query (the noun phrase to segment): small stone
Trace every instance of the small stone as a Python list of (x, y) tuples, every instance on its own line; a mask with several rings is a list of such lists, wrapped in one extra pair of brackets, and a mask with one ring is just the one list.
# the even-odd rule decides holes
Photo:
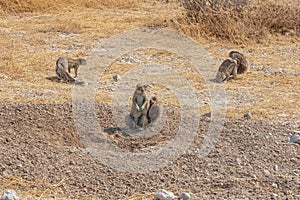
[(252, 116), (250, 111), (249, 111), (245, 113), (244, 116), (245, 119), (251, 119)]
[(239, 166), (240, 164), (241, 166), (242, 162), (241, 158), (236, 158), (236, 160)]
[(68, 46), (68, 50), (70, 50), (74, 49), (74, 45), (71, 44)]
[(290, 138), (289, 140), (290, 142), (300, 144), (300, 135), (296, 134), (293, 134)]
[(136, 63), (139, 62), (139, 59), (136, 59), (130, 56), (128, 57), (122, 57), (118, 60), (121, 62), (130, 63), (128, 64), (132, 63)]
[(272, 183), (272, 187), (277, 188), (279, 186), (275, 183)]
[(274, 171), (278, 171), (279, 169), (278, 165), (275, 165), (273, 168)]
[(16, 166), (18, 170), (23, 171), (24, 169), (22, 165), (23, 164), (19, 164)]
[[(149, 84), (144, 84), (144, 86), (143, 84), (144, 88), (147, 88), (145, 89), (149, 88), (153, 88), (153, 85)], [(156, 98), (156, 97), (155, 96), (155, 98)]]
[(279, 74), (283, 75), (287, 73), (286, 72), (284, 69), (279, 69)]
[(180, 196), (179, 195), (179, 200), (190, 200), (191, 199), (191, 195), (190, 194), (186, 192), (182, 192)]
[(273, 193), (271, 195), (271, 199), (275, 199), (279, 196), (277, 194)]
[(288, 190), (286, 190), (282, 192), (284, 193), (282, 194), (287, 195), (292, 195), (294, 193)]
[(9, 174), (7, 170), (4, 170), (2, 173), (3, 176), (5, 177), (9, 176)]
[(121, 77), (117, 74), (113, 76), (113, 78), (116, 82), (117, 81), (121, 80)]
[(159, 190), (155, 193), (154, 198), (156, 200), (173, 200), (175, 197), (173, 193), (165, 190), (164, 189), (160, 189), (162, 190)]
[(206, 113), (202, 116), (210, 118), (211, 116), (211, 112), (207, 112), (209, 113)]
[(267, 176), (271, 175), (269, 174), (271, 173), (267, 170), (264, 170), (263, 173)]
[(249, 182), (253, 185), (257, 185), (257, 182), (253, 181), (251, 181)]
[(194, 179), (195, 182), (199, 182), (200, 180), (200, 179), (197, 175)]
[(1, 200), (19, 200), (19, 196), (18, 198), (16, 191), (12, 190), (6, 190), (3, 194), (1, 198)]

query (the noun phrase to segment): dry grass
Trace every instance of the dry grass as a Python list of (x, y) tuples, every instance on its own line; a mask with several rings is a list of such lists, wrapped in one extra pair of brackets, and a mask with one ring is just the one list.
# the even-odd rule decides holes
[[(165, 3), (160, 1), (150, 2), (138, 2), (139, 10), (135, 7), (127, 8), (106, 8), (99, 12), (99, 9), (87, 9), (83, 7), (79, 9), (70, 7), (74, 12), (68, 12), (57, 10), (56, 13), (26, 13), (26, 15), (20, 14), (16, 16), (9, 15), (0, 21), (1, 30), (0, 35), (2, 39), (0, 47), (1, 52), (0, 59), (0, 77), (2, 84), (0, 99), (3, 102), (33, 102), (37, 103), (60, 102), (64, 102), (71, 98), (71, 86), (66, 84), (49, 81), (47, 78), (55, 75), (54, 69), (56, 59), (61, 55), (86, 57), (99, 40), (103, 39), (124, 31), (153, 24), (156, 25), (162, 23), (163, 21), (177, 18), (183, 11), (176, 2)], [(296, 38), (280, 36), (277, 41), (276, 36), (270, 36), (269, 43), (246, 45), (244, 51), (259, 49), (260, 50), (250, 54), (246, 53), (250, 62), (260, 66), (277, 66), (273, 71), (278, 71), (279, 66), (284, 66), (285, 70), (289, 69), (295, 71), (300, 67), (295, 64), (300, 56), (285, 54), (272, 56), (273, 49), (284, 52), (288, 46), (291, 49), (299, 49), (299, 40)], [(208, 51), (212, 53), (214, 59), (226, 57), (228, 49), (236, 49), (242, 48), (233, 43), (217, 40), (213, 43), (198, 37), (198, 42)], [(245, 85), (253, 85), (257, 93), (264, 93), (265, 87), (259, 84), (260, 78), (256, 78), (264, 75), (259, 72), (254, 72), (244, 76), (235, 83), (228, 83), (227, 91), (235, 90)], [(202, 83), (192, 70), (186, 70), (181, 73), (193, 83), (193, 87), (200, 91), (204, 91)], [(251, 107), (241, 107), (233, 113), (237, 116), (227, 116), (233, 118), (241, 116), (241, 114)], [(265, 108), (262, 101), (251, 110), (261, 110), (267, 113), (269, 104)], [(31, 98), (25, 95), (25, 91), (31, 91), (31, 93), (40, 95), (40, 98)], [(126, 70), (126, 67), (118, 65), (113, 73), (123, 74), (121, 70)], [(74, 49), (69, 52), (68, 47), (70, 44), (74, 45)], [(123, 1), (122, 5), (128, 5), (133, 1)], [(269, 56), (262, 56), (265, 52), (271, 52)], [(284, 79), (277, 77), (278, 81), (284, 83)], [(296, 82), (292, 81), (292, 82), (296, 91), (297, 87)], [(202, 33), (193, 32), (197, 37)], [(264, 78), (266, 82), (272, 82), (267, 79), (272, 78)], [(249, 79), (258, 80), (249, 83)], [(166, 57), (166, 55), (158, 55), (158, 57)], [(282, 84), (282, 91), (286, 87)], [(218, 66), (210, 66), (217, 69)], [(270, 102), (275, 105), (278, 102)], [(184, 65), (183, 70), (188, 68)], [(189, 29), (192, 31), (199, 29)], [(291, 63), (286, 66), (286, 62)], [(299, 77), (290, 77), (296, 79)], [(105, 101), (110, 100), (106, 98)]]
[[(108, 3), (102, 10), (90, 8), (83, 6), (69, 6), (70, 11), (64, 9), (51, 11), (49, 10), (43, 12), (39, 8), (40, 1), (36, 0), (36, 5), (31, 8), (37, 12), (29, 13), (19, 13), (13, 12), (10, 14), (6, 9), (5, 16), (0, 21), (0, 35), (1, 39), (0, 50), (2, 52), (0, 56), (0, 79), (2, 82), (2, 88), (0, 98), (1, 101), (17, 102), (28, 101), (39, 102), (44, 101), (48, 102), (50, 101), (59, 102), (71, 97), (71, 85), (49, 81), (47, 78), (55, 75), (55, 62), (58, 57), (62, 56), (83, 57), (85, 58), (100, 40), (125, 31), (144, 26), (151, 26), (160, 22), (165, 18), (169, 19), (174, 18), (177, 12), (169, 12), (169, 10), (174, 10), (177, 4), (173, 3), (149, 2), (134, 0), (119, 1), (115, 0), (106, 0), (101, 3)], [(34, 98), (30, 100), (24, 97), (24, 91), (43, 92), (45, 89), (55, 91), (56, 95), (51, 98), (44, 99), (40, 98), (38, 99)], [(69, 45), (73, 44), (74, 49), (68, 50)], [(0, 1), (8, 3), (14, 3), (9, 1)], [(48, 2), (54, 2), (54, 0), (49, 0)], [(30, 0), (21, 2), (30, 2)], [(78, 0), (78, 2), (87, 2)], [(13, 10), (14, 6), (9, 8)]]
[[(67, 179), (63, 179), (57, 183), (52, 184), (45, 180), (30, 180), (15, 176), (6, 177), (0, 176), (0, 182), (3, 187), (4, 188), (8, 188), (16, 190), (20, 199), (27, 200), (31, 199), (35, 199), (39, 200), (46, 199), (50, 200), (51, 199), (57, 199), (58, 196), (62, 199), (67, 199), (60, 187), (64, 185), (64, 181)], [(0, 194), (3, 194), (4, 191), (0, 190)]]
[(228, 3), (222, 3), (213, 6), (200, 4), (198, 0), (180, 0), (186, 10), (184, 16), (172, 22), (172, 25), (193, 37), (214, 37), (218, 39), (226, 40), (238, 44), (244, 44), (253, 41), (259, 42), (263, 40), (268, 33), (279, 33), (300, 36), (300, 0), (287, 2), (279, 1), (256, 1), (243, 6), (239, 6)]
[(0, 10), (4, 13), (14, 14), (26, 12), (54, 12), (63, 10), (68, 9), (72, 9), (80, 7), (91, 8), (97, 9), (105, 7), (114, 7), (125, 8), (134, 7), (138, 5), (138, 0), (128, 0), (124, 1), (116, 0), (84, 0), (86, 1), (78, 0), (50, 0), (46, 1), (40, 0), (18, 0), (14, 1), (8, 0), (0, 0)]

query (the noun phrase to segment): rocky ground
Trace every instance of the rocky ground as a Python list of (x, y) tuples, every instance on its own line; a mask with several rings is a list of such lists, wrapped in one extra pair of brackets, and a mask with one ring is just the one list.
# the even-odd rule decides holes
[[(172, 191), (176, 194), (185, 191), (191, 193), (194, 199), (241, 199), (247, 197), (251, 199), (270, 199), (272, 195), (277, 194), (279, 199), (299, 199), (300, 183), (300, 164), (299, 145), (287, 141), (295, 129), (300, 128), (291, 123), (274, 123), (267, 121), (227, 120), (221, 133), (217, 144), (207, 157), (198, 158), (197, 151), (203, 142), (203, 138), (211, 118), (203, 116), (200, 121), (197, 135), (189, 150), (169, 166), (150, 173), (123, 173), (106, 166), (94, 157), (84, 151), (84, 147), (77, 133), (73, 123), (71, 105), (67, 104), (48, 104), (44, 105), (28, 104), (1, 104), (1, 151), (0, 149), (1, 179), (7, 179), (11, 180), (10, 184), (2, 185), (3, 189), (9, 187), (16, 188), (22, 199), (36, 199), (45, 197), (47, 199), (150, 199), (155, 191), (162, 188)], [(168, 141), (172, 137), (173, 131), (167, 128), (159, 137), (154, 137), (146, 140), (116, 133), (112, 134), (110, 138), (121, 148), (133, 152), (150, 145), (155, 146)], [(99, 104), (96, 109), (102, 112), (99, 122), (104, 126), (113, 127), (113, 124), (108, 123), (111, 116), (108, 105)], [(45, 191), (41, 194), (33, 192), (32, 197), (23, 196), (22, 192), (35, 189)]]

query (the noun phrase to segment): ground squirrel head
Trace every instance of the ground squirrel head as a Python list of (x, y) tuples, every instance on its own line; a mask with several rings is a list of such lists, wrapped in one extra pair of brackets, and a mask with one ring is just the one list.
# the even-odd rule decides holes
[(157, 98), (158, 97), (154, 96), (152, 98), (151, 96), (149, 103), (150, 101), (150, 105), (156, 104), (157, 102)]
[(137, 84), (136, 87), (136, 91), (134, 91), (138, 94), (143, 94), (145, 90), (144, 85), (140, 84)]

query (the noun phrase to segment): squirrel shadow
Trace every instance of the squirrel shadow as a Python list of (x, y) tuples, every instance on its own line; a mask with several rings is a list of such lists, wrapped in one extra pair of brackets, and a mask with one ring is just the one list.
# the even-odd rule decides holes
[(50, 77), (46, 77), (46, 79), (51, 81), (54, 82), (61, 82), (60, 78), (59, 80), (57, 76), (48, 76)]
[(69, 82), (61, 80), (56, 76), (48, 76), (50, 77), (46, 77), (46, 79), (51, 81), (53, 82), (57, 82), (69, 84), (73, 84), (83, 86), (88, 84), (82, 81)]
[(104, 132), (108, 133), (109, 135), (113, 135), (114, 134), (118, 131), (122, 131), (122, 129), (118, 127), (112, 127), (114, 128), (109, 127), (111, 128), (104, 128)]

